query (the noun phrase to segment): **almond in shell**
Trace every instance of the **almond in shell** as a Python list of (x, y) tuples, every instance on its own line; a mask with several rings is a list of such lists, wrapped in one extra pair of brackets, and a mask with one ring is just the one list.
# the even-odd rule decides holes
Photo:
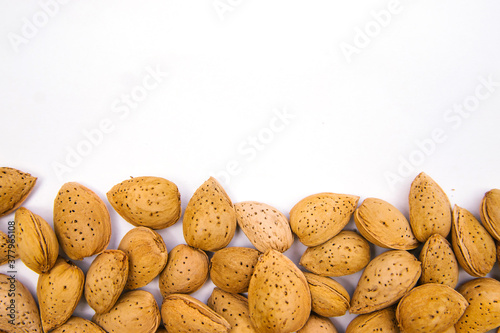
[(166, 179), (159, 177), (146, 176), (128, 179), (112, 187), (107, 194), (107, 198), (113, 207), (118, 213), (122, 217), (128, 222), (135, 226), (142, 226), (149, 227), (153, 229), (161, 229), (169, 227), (176, 223), (179, 219), (181, 214), (181, 209), (180, 194), (176, 185), (172, 182)]
[(17, 248), (15, 238), (12, 242), (8, 235), (1, 231), (0, 232), (0, 266), (5, 264), (12, 260), (12, 261), (17, 259), (19, 258), (19, 254)]
[(346, 333), (370, 333), (375, 332), (398, 333), (400, 332), (397, 320), (396, 321), (395, 309), (392, 305), (388, 307), (383, 309), (368, 313), (359, 315), (354, 318), (348, 325), (346, 329)]
[(447, 285), (454, 289), (458, 283), (459, 273), (459, 266), (451, 245), (441, 234), (434, 234), (425, 242), (420, 253), (419, 258), (422, 264), (422, 271), (420, 279), (420, 284), (431, 283), (438, 283)]
[(258, 251), (263, 252), (269, 249), (273, 249), (280, 252), (284, 252), (289, 249), (293, 242), (293, 235), (288, 220), (285, 215), (272, 206), (266, 204), (253, 201), (247, 201), (238, 203), (234, 205), (238, 224), (248, 238)]
[(53, 333), (68, 333), (72, 332), (79, 333), (106, 333), (106, 331), (94, 323), (81, 317), (73, 316), (65, 323), (61, 326), (50, 332)]
[(223, 317), (231, 326), (231, 330), (228, 332), (235, 333), (254, 333), (258, 332), (254, 328), (249, 316), (248, 299), (242, 295), (228, 292), (216, 287), (212, 292), (206, 304), (213, 310)]
[(500, 189), (492, 189), (485, 194), (481, 202), (480, 211), (480, 217), (484, 227), (485, 227), (492, 237), (499, 241), (500, 241)]
[(332, 317), (343, 316), (349, 308), (350, 302), (350, 297), (346, 289), (338, 282), (328, 277), (321, 276), (311, 273), (304, 273), (307, 280), (311, 294), (312, 304), (312, 311), (319, 315), (326, 317)]
[(303, 244), (309, 247), (320, 245), (335, 236), (346, 226), (358, 204), (359, 196), (352, 195), (331, 193), (325, 192), (311, 195), (299, 201), (290, 211), (290, 225), (292, 230)]
[(336, 333), (338, 332), (332, 322), (329, 318), (323, 317), (313, 313), (311, 313), (310, 317), (306, 323), (301, 329), (296, 332), (299, 333)]
[(35, 185), (37, 178), (32, 176), (29, 174), (13, 168), (5, 167), (0, 167), (0, 217), (10, 213), (17, 209), (25, 200), (32, 190)]

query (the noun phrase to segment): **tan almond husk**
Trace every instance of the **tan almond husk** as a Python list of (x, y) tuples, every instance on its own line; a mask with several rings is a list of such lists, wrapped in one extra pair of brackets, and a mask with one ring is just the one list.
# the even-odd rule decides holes
[(389, 307), (379, 310), (365, 314), (361, 314), (352, 319), (348, 325), (345, 332), (348, 333), (370, 333), (375, 332), (394, 333), (398, 333), (400, 332), (398, 324), (395, 313), (395, 307), (389, 305)]
[(391, 249), (410, 250), (417, 248), (419, 244), (412, 231), (410, 224), (404, 215), (395, 207), (389, 203), (383, 200), (375, 198), (367, 198), (361, 204), (354, 213), (354, 220), (358, 230), (368, 241), (380, 247)]
[(299, 333), (336, 333), (338, 332), (331, 320), (329, 318), (323, 317), (313, 313), (312, 312), (305, 325), (301, 329), (296, 332)]
[(447, 285), (454, 289), (458, 283), (459, 275), (459, 266), (451, 245), (444, 237), (439, 234), (435, 234), (428, 238), (421, 250), (419, 257), (419, 260), (422, 264), (422, 273), (420, 279), (420, 284), (431, 283), (438, 283)]
[(500, 189), (493, 189), (487, 192), (486, 192), (481, 202), (480, 211), (480, 217), (483, 225), (493, 238), (500, 242)]
[(275, 208), (267, 204), (254, 201), (247, 201), (234, 204), (236, 215), (237, 223), (250, 241), (259, 252), (264, 252), (269, 249), (273, 249), (280, 252), (284, 252), (290, 248), (294, 240), (288, 219), (284, 214)]
[(311, 273), (305, 272), (304, 274), (307, 280), (311, 294), (312, 306), (312, 311), (321, 316), (328, 317), (334, 317), (343, 316), (348, 311), (350, 304), (350, 297), (346, 289), (338, 282), (328, 277), (321, 276)]
[(15, 260), (19, 258), (19, 255), (16, 243), (14, 240), (13, 243), (7, 234), (6, 234), (2, 231), (0, 231), (0, 266), (9, 263), (9, 261), (13, 262)]
[(161, 309), (161, 314), (165, 327), (169, 333), (199, 332), (204, 333), (224, 333), (229, 332), (231, 326), (228, 321), (205, 304), (194, 298), (188, 295), (182, 294), (172, 294), (164, 299)]
[(9, 214), (18, 208), (24, 202), (35, 186), (37, 178), (32, 176), (32, 175), (10, 167), (0, 167), (0, 217)]
[(475, 277), (482, 277), (489, 273), (493, 267), (496, 261), (496, 247), (493, 239), (477, 219), (467, 210), (455, 205), (453, 212), (452, 237), (452, 246), (460, 266), (469, 274)]
[(311, 272), (323, 276), (328, 276), (332, 277), (349, 275), (357, 272), (363, 269), (370, 261), (370, 245), (363, 237), (354, 231), (344, 230), (326, 242), (320, 245), (306, 249), (300, 260), (300, 265), (304, 267)]
[(15, 213), (15, 218), (17, 238), (17, 249), (21, 260), (27, 267), (39, 274), (48, 272), (53, 266), (58, 258), (59, 250), (59, 246), (57, 238), (52, 228), (43, 218), (21, 206)]
[(128, 222), (135, 226), (143, 226), (155, 229), (163, 229), (174, 225), (179, 219), (181, 215), (181, 207), (180, 194), (177, 186), (172, 182), (161, 177), (145, 176), (143, 177), (137, 177), (125, 180), (114, 186), (107, 193), (107, 197), (110, 203), (117, 213)]
[(213, 289), (213, 290), (206, 304), (213, 310), (223, 317), (231, 326), (230, 332), (235, 333), (255, 333), (257, 332), (253, 326), (249, 314), (248, 299), (242, 295), (234, 293), (227, 292), (217, 287)]
[(323, 192), (309, 196), (299, 201), (290, 211), (290, 225), (293, 231), (298, 237), (301, 243), (309, 247), (317, 246), (324, 243), (336, 235), (346, 226), (357, 206), (359, 200), (359, 196), (344, 194), (339, 194), (327, 192)]
[(106, 333), (106, 331), (94, 323), (90, 321), (80, 317), (72, 316), (68, 321), (51, 332), (52, 333), (68, 333), (72, 332), (77, 333)]
[(234, 207), (230, 199), (225, 191), (215, 178), (209, 177), (195, 192), (189, 201), (185, 210), (183, 220), (183, 233), (186, 243), (191, 246), (206, 251), (217, 251), (227, 246), (233, 238), (237, 225)]

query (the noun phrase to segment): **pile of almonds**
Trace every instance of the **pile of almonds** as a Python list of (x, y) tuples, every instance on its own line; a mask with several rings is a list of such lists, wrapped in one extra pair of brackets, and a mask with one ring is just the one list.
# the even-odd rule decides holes
[[(107, 199), (115, 211), (134, 227), (121, 240), (117, 249), (108, 249), (112, 231), (110, 215), (104, 201), (90, 189), (76, 182), (65, 183), (54, 199), (53, 227), (42, 218), (21, 205), (36, 184), (36, 178), (19, 170), (3, 167), (0, 171), (0, 217), (15, 211), (16, 236), (15, 254), (27, 267), (39, 274), (35, 298), (19, 281), (0, 273), (0, 332), (278, 332), (338, 332), (329, 318), (357, 313), (345, 332), (485, 332), (500, 326), (500, 281), (486, 276), (497, 262), (497, 247), (500, 242), (500, 190), (494, 189), (485, 194), (480, 207), (480, 221), (464, 208), (451, 206), (447, 196), (435, 181), (422, 172), (413, 180), (409, 194), (409, 219), (390, 203), (376, 198), (367, 198), (358, 205), (360, 197), (346, 194), (320, 193), (308, 196), (296, 203), (287, 216), (268, 204), (252, 201), (233, 204), (222, 186), (212, 177), (199, 187), (189, 201), (183, 215), (182, 225), (185, 244), (177, 245), (167, 253), (167, 246), (157, 230), (167, 228), (178, 222), (181, 216), (180, 195), (176, 184), (159, 177), (139, 177), (126, 180), (112, 187), (107, 193)], [(307, 247), (300, 260), (300, 268), (283, 254), (294, 243), (294, 236)], [(189, 295), (203, 286), (209, 277), (216, 286), (206, 304)], [(346, 276), (358, 272), (362, 274), (352, 295), (332, 277)], [(8, 236), (0, 233), (0, 264), (7, 264), (13, 247)], [(91, 321), (72, 315), (82, 297), (95, 312)], [(227, 247), (239, 227), (255, 248)], [(159, 306), (150, 292), (140, 289), (158, 277), (163, 303)], [(93, 262), (84, 273), (74, 262), (93, 256)], [(472, 277), (468, 281), (457, 287), (460, 267)], [(371, 254), (374, 246), (388, 249), (373, 258)], [(357, 231), (344, 229), (353, 217)]]

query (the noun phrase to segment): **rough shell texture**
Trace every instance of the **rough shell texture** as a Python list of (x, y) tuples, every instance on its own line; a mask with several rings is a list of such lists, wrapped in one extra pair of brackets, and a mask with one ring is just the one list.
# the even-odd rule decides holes
[(458, 283), (459, 273), (459, 266), (451, 245), (444, 237), (439, 234), (434, 234), (425, 242), (420, 253), (419, 258), (422, 264), (422, 272), (420, 280), (421, 284), (430, 283), (438, 283), (447, 285), (454, 289)]
[(379, 310), (394, 304), (416, 285), (421, 273), (421, 265), (415, 256), (404, 250), (391, 250), (383, 253), (374, 258), (368, 265), (363, 272), (354, 291), (351, 301), (350, 313), (357, 314), (363, 314)]
[(304, 245), (310, 247), (319, 245), (327, 241), (336, 235), (346, 226), (358, 204), (359, 197), (354, 195), (330, 193), (318, 193), (307, 197), (299, 201), (290, 211), (290, 225), (293, 231)]
[(13, 168), (5, 167), (0, 167), (0, 217), (8, 214), (12, 212), (20, 206), (31, 192), (36, 182), (37, 178), (32, 176), (29, 174)]
[(199, 289), (207, 280), (209, 272), (209, 259), (207, 255), (204, 251), (194, 248), (184, 244), (179, 244), (172, 249), (169, 254), (166, 266), (160, 274), (159, 279), (159, 288), (164, 298), (170, 294), (179, 293), (184, 293), (189, 294)]
[(370, 262), (370, 245), (362, 236), (353, 231), (343, 231), (323, 244), (306, 249), (300, 260), (300, 265), (304, 267), (311, 272), (323, 276), (343, 276), (355, 273), (363, 269)]
[(458, 261), (462, 268), (469, 274), (475, 277), (482, 277), (491, 271), (496, 261), (496, 247), (493, 239), (481, 224), (470, 212), (465, 209), (455, 205), (453, 212), (452, 239), (452, 245)]
[(183, 218), (183, 233), (186, 243), (191, 246), (197, 248), (207, 251), (216, 251), (227, 246), (233, 237), (237, 226), (236, 217), (233, 204), (221, 185), (212, 177), (198, 188), (188, 203)]
[(222, 333), (229, 332), (231, 325), (220, 315), (198, 300), (188, 295), (180, 294), (172, 294), (164, 299), (161, 309), (161, 314), (165, 327), (169, 333), (199, 332), (206, 333)]
[(135, 226), (143, 226), (155, 229), (161, 229), (169, 227), (176, 223), (179, 219), (181, 214), (181, 209), (180, 194), (176, 185), (172, 182), (166, 179), (159, 177), (136, 177), (124, 181), (112, 187), (110, 191), (107, 193), (107, 197), (113, 208), (128, 222)]
[(491, 278), (476, 278), (465, 283), (457, 289), (465, 298), (469, 304), (464, 313), (455, 326), (456, 332), (486, 332), (500, 326), (500, 282)]
[(210, 277), (213, 283), (218, 287), (225, 291), (235, 293), (242, 293), (247, 292), (251, 277), (260, 254), (257, 250), (251, 248), (239, 247), (228, 247), (215, 252), (211, 260)]
[(260, 332), (276, 332), (276, 333), (296, 331), (304, 326), (310, 314), (311, 308), (311, 296), (308, 284), (304, 275), (291, 260), (278, 251), (273, 250), (269, 250), (260, 257), (258, 262), (255, 267), (250, 283), (248, 293), (250, 316), (255, 328)]
[(80, 317), (72, 316), (65, 324), (50, 332), (53, 333), (106, 333), (106, 331), (94, 323), (90, 321)]
[(395, 207), (389, 203), (383, 200), (375, 198), (366, 198), (354, 213), (354, 220), (358, 230), (367, 240), (376, 245), (385, 248), (405, 250), (409, 250), (417, 248), (419, 244), (412, 231), (410, 224), (404, 215)]
[(51, 269), (57, 260), (59, 252), (59, 246), (56, 235), (48, 223), (41, 217), (33, 213), (24, 207), (20, 207), (15, 214), (18, 253), (23, 263), (38, 274), (45, 273)]
[(482, 200), (480, 208), (480, 217), (483, 224), (490, 234), (493, 237), (500, 242), (500, 189), (492, 189), (485, 194)]
[(158, 329), (161, 320), (159, 308), (154, 297), (150, 292), (142, 290), (134, 290), (122, 294), (114, 306), (109, 312), (102, 314), (95, 314), (91, 320), (109, 333), (113, 332), (120, 333), (154, 333)]
[(241, 295), (224, 291), (222, 289), (215, 287), (206, 304), (213, 310), (223, 317), (231, 326), (230, 333), (253, 333), (257, 332), (253, 326), (249, 316), (249, 310), (247, 298)]
[(63, 184), (54, 202), (54, 229), (58, 239), (60, 246), (70, 259), (75, 260), (81, 260), (86, 257), (100, 253), (108, 246), (111, 234), (111, 225), (109, 213), (104, 202), (92, 191), (79, 183), (73, 182)]
[(426, 174), (422, 172), (412, 182), (409, 195), (409, 220), (413, 233), (418, 241), (425, 242), (432, 234), (439, 234), (444, 237), (447, 237), (450, 231), (452, 218), (451, 207), (448, 197), (440, 186), (430, 177)]
[(350, 297), (346, 289), (338, 282), (328, 277), (321, 276), (311, 273), (304, 273), (308, 283), (311, 294), (312, 304), (312, 311), (324, 317), (332, 317), (343, 316), (349, 308), (350, 302)]
[(49, 331), (60, 326), (70, 318), (79, 302), (83, 293), (84, 281), (84, 274), (81, 269), (69, 261), (59, 257), (50, 271), (39, 275), (37, 287), (37, 294), (40, 310), (42, 325), (45, 332)]
[(263, 252), (269, 249), (273, 249), (280, 252), (284, 252), (290, 248), (294, 240), (289, 222), (285, 215), (272, 206), (266, 204), (253, 201), (247, 201), (235, 204), (234, 207), (238, 224), (248, 238), (258, 251)]
[(370, 333), (375, 332), (394, 333), (398, 333), (400, 332), (397, 320), (395, 314), (395, 308), (391, 306), (380, 310), (369, 313), (359, 315), (352, 320), (348, 325), (346, 329), (346, 333)]
[(106, 250), (100, 254), (94, 259), (89, 268), (86, 275), (85, 288), (84, 292), (85, 298), (89, 306), (94, 309), (96, 313), (104, 313), (109, 311), (114, 305), (124, 289), (128, 277), (129, 263), (128, 257), (122, 250)]
[(452, 288), (443, 284), (429, 283), (414, 288), (407, 293), (400, 301), (397, 307), (396, 316), (400, 327), (403, 332), (414, 333), (441, 332), (454, 325), (463, 314), (468, 304), (464, 297)]
[[(42, 332), (42, 328), (40, 318), (38, 307), (32, 295), (26, 287), (18, 280), (7, 275), (0, 273), (0, 330), (3, 330), (7, 332), (34, 332)], [(14, 318), (10, 317), (12, 313)]]
[(10, 240), (8, 235), (1, 231), (0, 232), (0, 266), (5, 264), (9, 262), (9, 260), (15, 260), (19, 258), (19, 254), (17, 250), (17, 245), (16, 247), (15, 243), (11, 243), (11, 240)]
[(125, 288), (130, 290), (142, 287), (151, 282), (154, 278), (158, 276), (165, 266), (168, 258), (167, 249), (162, 237), (155, 231), (146, 227), (136, 227), (125, 234), (119, 244), (118, 249), (126, 253), (129, 259), (128, 279)]
[(338, 332), (333, 324), (329, 318), (323, 317), (312, 313), (306, 323), (301, 329), (296, 332), (299, 333), (336, 333)]

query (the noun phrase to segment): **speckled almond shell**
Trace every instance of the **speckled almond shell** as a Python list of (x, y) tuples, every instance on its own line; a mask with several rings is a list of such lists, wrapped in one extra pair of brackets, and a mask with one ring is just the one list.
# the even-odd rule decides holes
[(213, 283), (222, 290), (233, 293), (244, 293), (248, 291), (248, 286), (256, 264), (261, 253), (255, 249), (243, 247), (228, 247), (215, 252), (211, 259), (210, 272), (210, 277)]
[(493, 267), (496, 261), (496, 248), (494, 240), (487, 231), (475, 217), (467, 210), (455, 205), (453, 212), (452, 237), (452, 246), (460, 266), (469, 274), (475, 277), (482, 277), (489, 273)]
[(338, 332), (332, 322), (329, 318), (323, 317), (313, 313), (312, 312), (305, 325), (301, 329), (296, 332), (299, 333), (336, 333)]
[(0, 167), (0, 217), (11, 213), (21, 205), (34, 188), (37, 178), (32, 176), (29, 174), (13, 168), (5, 167)]
[(54, 230), (57, 236), (60, 246), (69, 258), (73, 260), (79, 260), (99, 253), (105, 250), (109, 243), (111, 235), (111, 227), (110, 216), (105, 204), (95, 193), (86, 187), (76, 182), (70, 182), (64, 184), (59, 191), (54, 203)]
[(310, 314), (311, 308), (311, 296), (308, 284), (304, 275), (292, 261), (280, 252), (273, 250), (269, 250), (260, 257), (250, 281), (248, 296), (250, 317), (255, 328), (260, 332), (267, 333), (275, 333), (294, 332), (304, 326)]
[(451, 287), (441, 284), (429, 283), (414, 288), (407, 293), (400, 301), (396, 310), (396, 315), (401, 331), (408, 333), (442, 332), (455, 324), (463, 314), (468, 304), (465, 298)]
[(450, 202), (444, 190), (430, 177), (426, 174), (422, 172), (414, 179), (411, 185), (409, 195), (409, 221), (415, 238), (420, 242), (425, 242), (432, 234), (439, 234), (446, 238), (451, 230), (452, 215)]
[(101, 314), (109, 311), (115, 304), (125, 287), (127, 281), (129, 268), (129, 262), (127, 254), (120, 250), (106, 250), (100, 254), (94, 259), (89, 268), (86, 275), (84, 294), (86, 300), (89, 306), (97, 313)]
[(376, 245), (385, 248), (392, 249), (409, 250), (417, 248), (419, 244), (412, 231), (410, 224), (404, 215), (395, 207), (389, 203), (383, 200), (375, 198), (366, 198), (354, 213), (354, 220), (358, 230), (367, 240)]
[(72, 316), (65, 324), (50, 332), (53, 333), (106, 333), (106, 331), (94, 323), (90, 321), (80, 317)]
[(131, 290), (145, 286), (158, 276), (167, 263), (168, 255), (167, 249), (162, 237), (155, 231), (146, 227), (136, 227), (126, 233), (120, 242), (118, 249), (126, 253), (129, 259), (129, 264), (128, 277), (125, 288)]
[(444, 237), (439, 234), (435, 234), (427, 239), (423, 246), (419, 256), (419, 260), (422, 264), (422, 271), (420, 279), (420, 284), (431, 283), (438, 283), (447, 285), (454, 289), (458, 283), (459, 273), (459, 266), (451, 245)]
[(500, 241), (500, 189), (492, 189), (485, 194), (482, 200), (480, 208), (480, 217), (484, 227), (485, 227), (492, 237), (499, 241)]
[(351, 299), (350, 313), (355, 314), (363, 314), (383, 309), (396, 303), (410, 290), (416, 285), (421, 273), (421, 264), (414, 255), (404, 250), (389, 250), (375, 257), (368, 265), (363, 272), (359, 280)]
[(206, 251), (216, 251), (227, 246), (233, 238), (237, 225), (234, 207), (230, 199), (223, 188), (215, 178), (211, 177), (197, 189), (187, 205), (183, 219), (183, 233), (186, 243), (191, 246)]
[(81, 269), (70, 261), (59, 257), (50, 271), (39, 275), (37, 286), (37, 293), (43, 330), (47, 332), (60, 326), (66, 322), (71, 317), (83, 294), (84, 282), (85, 276)]
[(395, 313), (395, 309), (393, 306), (389, 306), (389, 307), (369, 313), (365, 314), (361, 314), (352, 319), (348, 325), (346, 329), (345, 333), (370, 333), (374, 332), (395, 333), (400, 333), (399, 327), (396, 318)]
[(359, 196), (324, 192), (308, 196), (297, 203), (290, 211), (290, 225), (292, 230), (298, 237), (301, 243), (309, 247), (320, 245), (335, 236), (346, 226), (357, 206), (359, 200)]
[(6, 264), (10, 260), (15, 260), (19, 258), (19, 254), (16, 247), (17, 246), (11, 245), (9, 250), (9, 244), (11, 244), (10, 240), (7, 234), (6, 234), (2, 231), (0, 231), (0, 266)]
[(263, 252), (269, 249), (273, 249), (280, 252), (284, 252), (290, 248), (294, 240), (289, 222), (286, 216), (275, 208), (266, 204), (253, 201), (247, 201), (238, 203), (234, 205), (238, 224), (248, 238), (258, 251)]
[(332, 277), (349, 275), (357, 272), (363, 269), (370, 261), (370, 245), (362, 236), (355, 232), (344, 230), (323, 244), (306, 249), (300, 260), (300, 265), (304, 267), (311, 272), (323, 276), (328, 276)]
[(159, 326), (161, 321), (160, 310), (153, 295), (149, 292), (144, 290), (133, 290), (122, 294), (114, 306), (109, 312), (102, 314), (95, 314), (91, 320), (109, 333), (155, 333)]
[(108, 200), (117, 213), (128, 222), (135, 226), (142, 226), (149, 227), (153, 229), (161, 229), (169, 227), (175, 224), (179, 219), (181, 215), (181, 207), (180, 194), (176, 185), (172, 182), (166, 179), (159, 177), (146, 176), (144, 177), (137, 177), (126, 180), (114, 186), (108, 191), (107, 196)]
[(343, 316), (349, 308), (350, 304), (350, 297), (346, 289), (338, 282), (328, 277), (325, 277), (310, 273), (305, 272), (304, 274), (307, 280), (311, 294), (312, 304), (312, 311), (319, 315), (326, 317), (332, 317)]
[(213, 310), (223, 317), (231, 326), (230, 333), (257, 333), (250, 319), (249, 314), (248, 299), (242, 295), (228, 292), (216, 287), (212, 292), (206, 304)]
[(492, 278), (477, 278), (464, 283), (457, 289), (465, 298), (469, 305), (466, 309), (463, 315), (455, 325), (456, 332), (486, 332), (500, 326), (500, 282)]
[(169, 254), (166, 266), (160, 274), (159, 279), (159, 285), (160, 291), (164, 298), (171, 294), (178, 293), (189, 294), (201, 288), (208, 278), (209, 270), (209, 259), (207, 255), (204, 251), (194, 248), (184, 244), (179, 244), (172, 249)]
[(39, 274), (47, 272), (52, 268), (58, 258), (59, 250), (59, 246), (57, 238), (53, 230), (50, 226), (43, 218), (23, 207), (20, 207), (15, 214), (16, 231), (18, 252), (23, 263), (29, 268)]
[(229, 332), (231, 325), (220, 315), (203, 303), (196, 299), (188, 295), (182, 294), (172, 294), (164, 299), (161, 309), (161, 314), (165, 327), (169, 333), (199, 332), (204, 333), (224, 333)]
[[(31, 332), (35, 333), (42, 332), (42, 328), (38, 306), (33, 296), (27, 288), (18, 280), (13, 280), (7, 275), (0, 273), (0, 330), (8, 332), (22, 332), (27, 333)], [(15, 312), (15, 317), (14, 319), (10, 317), (11, 312), (12, 300), (14, 300)], [(12, 291), (15, 287), (15, 296)], [(14, 325), (10, 321), (14, 320)]]

